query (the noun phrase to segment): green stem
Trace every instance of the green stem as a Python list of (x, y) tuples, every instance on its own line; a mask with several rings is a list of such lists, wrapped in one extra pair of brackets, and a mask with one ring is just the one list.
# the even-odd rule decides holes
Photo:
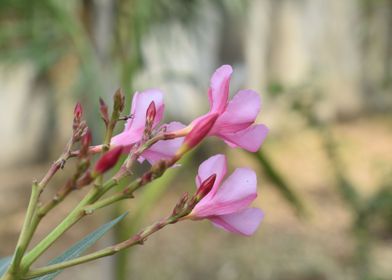
[(40, 192), (38, 182), (33, 182), (32, 189), (29, 204), (27, 210), (26, 216), (22, 228), (16, 247), (12, 263), (10, 267), (10, 274), (18, 274), (19, 266), (22, 260), (24, 254), (27, 248), (32, 235), (36, 227), (34, 224), (33, 228), (31, 225), (37, 205), (39, 197)]
[[(46, 251), (59, 237), (77, 222), (87, 214), (84, 210), (84, 207), (98, 200), (104, 193), (97, 187), (93, 187), (90, 191), (80, 203), (70, 212), (66, 218), (30, 251), (25, 256), (22, 261), (22, 266), (24, 271), (28, 270), (32, 263)], [(102, 189), (108, 190), (112, 187), (117, 184), (117, 180), (109, 180), (103, 187)]]
[(106, 248), (90, 254), (84, 256), (60, 263), (33, 270), (26, 274), (22, 279), (30, 279), (54, 272), (63, 269), (81, 264), (92, 261), (97, 259), (116, 254), (117, 253), (132, 246), (139, 244), (143, 244), (147, 237), (151, 235), (169, 224), (177, 222), (181, 217), (175, 217), (171, 216), (150, 226), (145, 229), (131, 238), (115, 245)]

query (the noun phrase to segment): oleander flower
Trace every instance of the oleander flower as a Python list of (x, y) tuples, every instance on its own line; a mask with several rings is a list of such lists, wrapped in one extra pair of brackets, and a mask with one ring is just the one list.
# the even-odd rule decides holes
[(197, 189), (207, 179), (215, 173), (215, 179), (214, 184), (209, 193), (196, 204), (189, 216), (189, 218), (197, 220), (202, 219), (209, 219), (214, 225), (227, 231), (248, 236), (252, 235), (257, 229), (263, 217), (263, 213), (260, 209), (248, 207), (257, 196), (257, 179), (254, 171), (247, 168), (238, 168), (222, 183), (227, 171), (227, 161), (224, 155), (218, 154), (205, 161), (200, 165), (196, 179), (196, 183)]
[(223, 65), (215, 71), (211, 78), (210, 87), (208, 91), (208, 96), (210, 105), (210, 109), (208, 113), (196, 119), (181, 132), (187, 133), (202, 120), (208, 115), (213, 114), (218, 114), (219, 116), (208, 135), (218, 137), (222, 139), (231, 147), (240, 147), (249, 151), (254, 152), (258, 150), (266, 137), (268, 133), (268, 128), (263, 124), (254, 124), (261, 107), (261, 101), (258, 93), (252, 90), (241, 90), (233, 97), (231, 101), (228, 101), (229, 93), (229, 87), (231, 75), (233, 71), (231, 66), (227, 65)]
[[(125, 152), (129, 152), (131, 147), (142, 140), (146, 124), (146, 116), (148, 109), (153, 101), (154, 107), (154, 118), (152, 124), (152, 129), (156, 129), (163, 117), (164, 110), (163, 93), (160, 91), (155, 89), (152, 89), (141, 92), (136, 92), (133, 97), (131, 111), (131, 118), (128, 119), (125, 125), (123, 132), (113, 137), (111, 141), (111, 146), (123, 146)], [(139, 159), (139, 161), (147, 160), (152, 164), (161, 159), (167, 159), (173, 156), (182, 143), (184, 137), (179, 137), (179, 138), (167, 140), (162, 140), (156, 143), (143, 153)], [(159, 129), (164, 129), (168, 132), (181, 129), (185, 126), (178, 122), (173, 122), (171, 123), (162, 125)]]

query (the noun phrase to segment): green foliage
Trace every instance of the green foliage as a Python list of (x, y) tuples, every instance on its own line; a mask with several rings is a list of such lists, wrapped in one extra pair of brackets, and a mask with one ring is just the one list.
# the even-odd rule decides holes
[(272, 161), (268, 158), (264, 152), (259, 152), (254, 153), (250, 153), (250, 155), (254, 156), (258, 161), (261, 166), (264, 170), (269, 179), (281, 194), (295, 209), (300, 216), (302, 216), (306, 214), (305, 208), (301, 198), (297, 195), (293, 188), (279, 172), (277, 168), (273, 165)]
[[(48, 265), (56, 264), (79, 257), (82, 253), (90, 247), (98, 240), (102, 237), (113, 227), (123, 219), (124, 219), (127, 213), (125, 213), (113, 220), (103, 225), (93, 232), (91, 233), (75, 244), (62, 254), (50, 261)], [(40, 277), (33, 279), (40, 280), (50, 280), (55, 278), (61, 271), (58, 271), (53, 273)]]

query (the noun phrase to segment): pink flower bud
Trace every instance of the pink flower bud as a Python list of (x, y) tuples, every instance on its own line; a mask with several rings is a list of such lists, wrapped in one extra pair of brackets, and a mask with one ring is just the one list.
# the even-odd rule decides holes
[(74, 133), (76, 133), (80, 125), (82, 116), (83, 114), (83, 109), (80, 103), (78, 102), (75, 107), (74, 110), (73, 128)]
[(214, 185), (216, 178), (216, 174), (213, 174), (210, 176), (205, 180), (202, 183), (198, 189), (195, 195), (197, 199), (197, 201), (199, 201), (207, 195), (211, 190)]
[(116, 146), (116, 147), (104, 154), (97, 162), (94, 169), (95, 173), (102, 174), (104, 173), (115, 166), (119, 159), (121, 155), (123, 150), (123, 146)]
[(212, 113), (207, 115), (204, 118), (197, 122), (190, 132), (186, 135), (183, 145), (182, 145), (177, 153), (177, 155), (181, 155), (186, 152), (190, 150), (200, 143), (207, 135), (215, 123), (215, 122), (218, 117), (220, 115), (216, 113)]
[(99, 98), (100, 108), (100, 113), (103, 120), (106, 126), (107, 126), (109, 122), (108, 107), (104, 100), (101, 98)]
[(76, 188), (80, 189), (81, 188), (90, 184), (94, 179), (91, 175), (89, 171), (87, 171), (77, 180), (76, 184)]
[(83, 114), (83, 109), (80, 103), (79, 102), (75, 105), (74, 112), (74, 118), (75, 120), (79, 120), (79, 122)]
[(152, 124), (156, 116), (156, 108), (155, 103), (156, 102), (152, 101), (149, 106), (146, 112), (146, 123), (151, 124)]
[(92, 135), (90, 130), (88, 128), (86, 132), (81, 139), (81, 147), (79, 155), (80, 157), (84, 157), (88, 154), (89, 148), (91, 144), (92, 140)]

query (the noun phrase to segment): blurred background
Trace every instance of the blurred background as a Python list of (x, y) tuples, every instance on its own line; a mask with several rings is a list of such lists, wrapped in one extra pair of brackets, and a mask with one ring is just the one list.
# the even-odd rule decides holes
[[(54, 159), (60, 154), (70, 134), (73, 108), (76, 101), (82, 102), (97, 143), (102, 139), (103, 127), (98, 110), (98, 98), (102, 97), (109, 102), (116, 89), (121, 87), (126, 94), (128, 107), (133, 92), (157, 87), (165, 93), (166, 119), (188, 122), (208, 109), (207, 90), (211, 74), (221, 64), (232, 64), (234, 71), (231, 87), (232, 96), (240, 87), (258, 90), (264, 103), (259, 120), (272, 130), (260, 153), (251, 154), (238, 149), (230, 149), (218, 141), (210, 139), (182, 163), (184, 167), (170, 170), (166, 176), (138, 194), (137, 199), (109, 211), (102, 211), (74, 227), (40, 260), (42, 264), (118, 213), (130, 211), (126, 220), (109, 236), (97, 243), (94, 249), (101, 248), (129, 235), (168, 212), (183, 192), (193, 190), (197, 166), (210, 155), (223, 152), (228, 155), (231, 172), (237, 167), (252, 167), (258, 172), (259, 196), (255, 203), (265, 211), (266, 217), (259, 231), (251, 238), (236, 236), (217, 229), (207, 222), (184, 222), (168, 228), (151, 237), (145, 245), (134, 248), (119, 257), (102, 260), (66, 271), (57, 279), (226, 279), (301, 280), (392, 279), (392, 0), (386, 0), (109, 0), (0, 0), (0, 7), (0, 222), (0, 257), (11, 254), (23, 219), (32, 180), (41, 177)], [(36, 237), (37, 242), (60, 220), (82, 195), (82, 191), (74, 194), (43, 221)], [(67, 167), (53, 182), (49, 191), (54, 193), (71, 169)]]

